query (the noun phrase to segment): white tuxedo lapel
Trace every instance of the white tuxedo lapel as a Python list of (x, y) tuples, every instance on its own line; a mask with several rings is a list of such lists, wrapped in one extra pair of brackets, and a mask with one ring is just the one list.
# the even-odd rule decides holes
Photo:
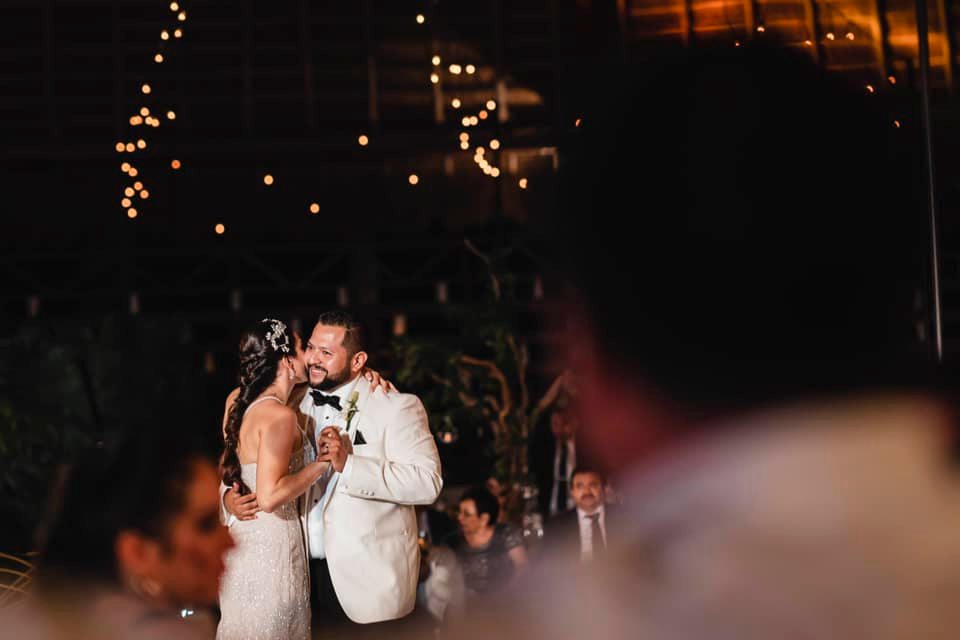
[[(357, 410), (350, 422), (350, 427), (347, 437), (350, 443), (354, 439), (354, 435), (358, 431), (360, 423), (363, 421), (364, 411), (364, 407), (371, 392), (371, 386), (369, 381), (361, 375), (357, 380), (353, 391), (358, 394), (356, 405)], [(331, 491), (330, 497), (323, 506), (324, 514), (337, 493), (337, 484), (340, 478), (339, 473), (332, 481), (334, 485)], [(348, 448), (352, 453), (352, 444)], [(344, 406), (345, 412), (348, 406)], [(350, 398), (347, 398), (347, 404)]]

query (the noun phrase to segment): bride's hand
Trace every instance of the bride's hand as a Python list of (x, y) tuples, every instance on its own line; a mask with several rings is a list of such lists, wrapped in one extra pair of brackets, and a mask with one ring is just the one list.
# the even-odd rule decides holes
[(391, 381), (385, 379), (375, 370), (365, 367), (362, 374), (371, 384), (372, 389), (375, 390), (379, 387), (386, 393), (398, 391)]

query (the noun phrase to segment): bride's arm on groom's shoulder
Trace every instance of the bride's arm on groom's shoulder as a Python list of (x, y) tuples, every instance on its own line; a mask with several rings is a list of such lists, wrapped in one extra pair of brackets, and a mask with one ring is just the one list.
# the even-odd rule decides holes
[(422, 403), (417, 397), (411, 394), (399, 394), (393, 397), (391, 416), (383, 418), (391, 424), (383, 431), (383, 457), (358, 454), (350, 455), (344, 468), (339, 486), (352, 496), (365, 499), (383, 500), (406, 505), (430, 504), (436, 500), (443, 485), (439, 456), (434, 438), (429, 428), (427, 415)]
[(261, 510), (270, 513), (279, 506), (296, 498), (305, 492), (323, 473), (329, 467), (329, 462), (317, 461), (309, 463), (296, 473), (288, 474), (289, 463), (292, 450), (299, 440), (300, 436), (295, 413), (287, 407), (278, 407), (275, 418), (264, 426), (261, 434), (257, 460), (257, 472), (256, 489), (257, 499)]

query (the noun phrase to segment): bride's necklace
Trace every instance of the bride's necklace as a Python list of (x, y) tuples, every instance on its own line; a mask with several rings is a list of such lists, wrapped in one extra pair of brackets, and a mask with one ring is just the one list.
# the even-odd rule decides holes
[(247, 411), (255, 405), (261, 402), (268, 400), (274, 400), (281, 404), (285, 404), (282, 399), (275, 395), (263, 395), (250, 403), (246, 409)]

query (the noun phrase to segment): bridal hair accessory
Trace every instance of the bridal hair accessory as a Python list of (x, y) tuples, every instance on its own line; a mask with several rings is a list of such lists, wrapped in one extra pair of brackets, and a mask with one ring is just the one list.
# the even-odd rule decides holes
[(265, 318), (260, 322), (269, 324), (270, 329), (264, 336), (267, 341), (269, 341), (274, 351), (279, 351), (289, 355), (290, 351), (290, 342), (288, 334), (286, 332), (286, 326), (282, 321), (269, 318)]

